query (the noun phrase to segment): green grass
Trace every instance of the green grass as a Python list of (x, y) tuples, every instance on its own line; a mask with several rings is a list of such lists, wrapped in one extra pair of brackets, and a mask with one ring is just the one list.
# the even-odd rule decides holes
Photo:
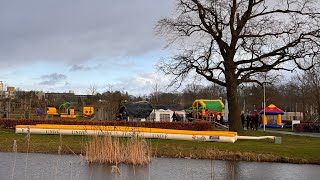
[(16, 139), (18, 152), (24, 152), (28, 151), (28, 152), (51, 153), (58, 153), (59, 146), (63, 145), (62, 146), (61, 153), (70, 154), (74, 153), (79, 154), (84, 152), (84, 144), (88, 141), (89, 137), (85, 136), (61, 136), (61, 142), (59, 135), (35, 135), (31, 134), (30, 137), (29, 150), (28, 147), (28, 139), (26, 134), (16, 134), (14, 129), (0, 129), (0, 151), (10, 152), (13, 148), (13, 143)]
[[(197, 142), (191, 141), (169, 140), (152, 139), (147, 141), (152, 150), (153, 154), (157, 156), (174, 157), (187, 157), (207, 159), (245, 160), (253, 160), (281, 162), (302, 163), (309, 163), (320, 164), (320, 158), (319, 154), (320, 146), (320, 138), (300, 136), (287, 135), (275, 133), (261, 132), (246, 131), (240, 134), (242, 135), (263, 136), (277, 136), (282, 138), (282, 144), (275, 144), (273, 140), (239, 140), (234, 143), (210, 142)], [(19, 153), (28, 151), (28, 152), (51, 153), (58, 153), (59, 146), (61, 146), (61, 153), (66, 154), (84, 154), (84, 148), (90, 137), (86, 136), (76, 136), (64, 135), (60, 137), (59, 135), (37, 135), (31, 134), (30, 137), (29, 150), (28, 147), (28, 143), (26, 134), (15, 134), (14, 130), (10, 129), (0, 129), (0, 151), (11, 152), (13, 147), (13, 141), (16, 140)]]

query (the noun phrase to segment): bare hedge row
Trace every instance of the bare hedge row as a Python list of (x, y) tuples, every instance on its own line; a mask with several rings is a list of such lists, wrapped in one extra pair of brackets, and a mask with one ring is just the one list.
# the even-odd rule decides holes
[(294, 124), (294, 131), (299, 132), (309, 132), (320, 133), (320, 122), (302, 122), (299, 124)]

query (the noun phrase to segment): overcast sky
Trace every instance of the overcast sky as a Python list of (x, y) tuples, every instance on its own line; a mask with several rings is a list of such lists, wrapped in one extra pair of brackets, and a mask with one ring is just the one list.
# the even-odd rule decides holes
[(163, 47), (167, 44), (162, 37), (155, 36), (154, 28), (157, 21), (161, 18), (172, 15), (174, 8), (174, 0), (119, 0), (115, 1), (107, 0), (30, 0), (26, 1), (10, 0), (0, 0), (0, 79), (7, 86), (12, 86), (25, 90), (42, 90), (46, 92), (66, 92), (72, 89), (77, 94), (86, 94), (92, 85), (97, 86), (100, 93), (109, 90), (122, 90), (135, 95), (143, 95), (152, 92), (155, 83), (165, 84), (167, 79), (156, 73), (155, 65), (161, 58), (170, 54)]

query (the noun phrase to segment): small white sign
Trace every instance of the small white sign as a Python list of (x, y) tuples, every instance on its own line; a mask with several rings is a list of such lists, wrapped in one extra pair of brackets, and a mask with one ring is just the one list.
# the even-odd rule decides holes
[(294, 128), (293, 129), (294, 124), (300, 124), (300, 120), (292, 120), (292, 132)]

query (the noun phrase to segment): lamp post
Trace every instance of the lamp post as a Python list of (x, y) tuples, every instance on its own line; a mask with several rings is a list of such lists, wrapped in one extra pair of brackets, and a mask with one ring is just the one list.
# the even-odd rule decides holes
[(265, 120), (266, 116), (265, 112), (266, 104), (266, 92), (265, 88), (266, 84), (266, 73), (265, 73), (263, 86), (264, 96), (264, 104), (263, 102), (264, 106), (264, 111), (263, 109), (264, 113), (263, 122), (264, 132), (265, 130)]

